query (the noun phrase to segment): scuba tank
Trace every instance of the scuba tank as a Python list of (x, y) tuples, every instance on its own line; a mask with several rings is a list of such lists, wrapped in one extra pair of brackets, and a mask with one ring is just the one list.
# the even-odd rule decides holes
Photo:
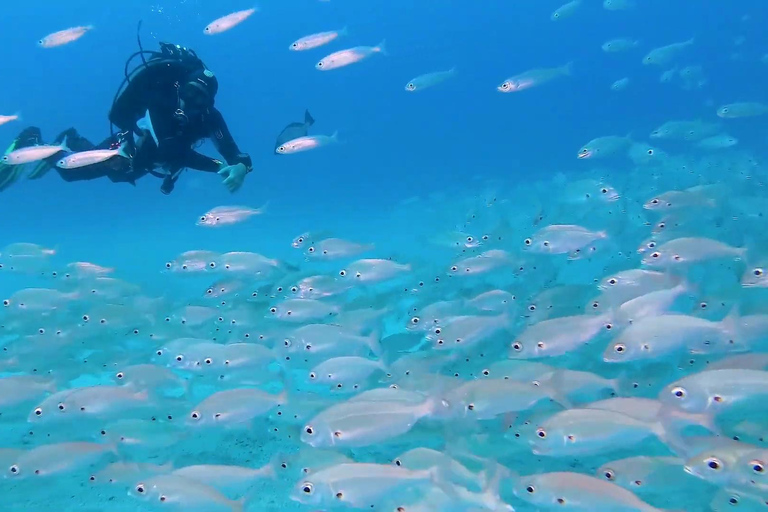
[[(144, 50), (140, 36), (141, 22), (140, 20), (137, 29), (137, 39), (139, 50), (131, 55), (126, 61), (124, 69), (124, 78), (114, 96), (111, 109), (113, 108), (118, 99), (128, 85), (141, 74), (151, 67), (159, 65), (177, 66), (181, 68), (180, 72), (185, 76), (198, 69), (203, 70), (208, 69), (194, 50), (175, 44), (164, 42), (159, 43), (160, 51)], [(140, 57), (142, 62), (129, 73), (129, 67), (136, 57)], [(110, 120), (110, 133), (115, 136), (114, 124)]]

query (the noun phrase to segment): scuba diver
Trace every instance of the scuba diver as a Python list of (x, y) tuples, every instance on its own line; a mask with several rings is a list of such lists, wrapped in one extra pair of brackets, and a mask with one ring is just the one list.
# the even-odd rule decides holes
[[(111, 136), (96, 146), (70, 128), (60, 134), (54, 141), (73, 152), (120, 148), (120, 154), (95, 164), (73, 169), (60, 168), (55, 165), (66, 154), (63, 150), (37, 163), (27, 178), (39, 179), (53, 167), (66, 182), (89, 180), (105, 177), (116, 183), (125, 182), (135, 184), (136, 180), (148, 174), (163, 178), (161, 192), (169, 195), (182, 171), (187, 168), (208, 172), (216, 172), (224, 178), (223, 184), (232, 192), (239, 188), (252, 168), (251, 156), (240, 151), (229, 131), (221, 113), (213, 105), (218, 88), (218, 81), (193, 50), (167, 43), (160, 43), (160, 51), (144, 51), (139, 40), (139, 51), (129, 58), (125, 67), (125, 79), (116, 94), (109, 115)], [(43, 144), (40, 128), (28, 127), (21, 132), (6, 153), (26, 147)], [(21, 167), (0, 163), (0, 191), (14, 183), (22, 173)], [(196, 152), (193, 146), (205, 139), (210, 139), (226, 163)], [(131, 61), (139, 55), (143, 62), (129, 74), (128, 69)], [(114, 126), (121, 130), (115, 134)]]

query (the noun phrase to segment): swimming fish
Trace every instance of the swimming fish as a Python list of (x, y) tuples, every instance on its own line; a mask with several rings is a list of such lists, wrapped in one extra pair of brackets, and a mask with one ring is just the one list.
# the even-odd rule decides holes
[(301, 38), (295, 41), (289, 46), (289, 50), (296, 51), (303, 51), (313, 49), (329, 43), (340, 37), (348, 35), (348, 31), (347, 27), (342, 28), (344, 29), (316, 33)]
[(210, 23), (204, 28), (203, 33), (207, 35), (215, 35), (231, 29), (244, 21), (257, 11), (254, 7), (246, 10), (237, 11), (219, 18)]
[(296, 122), (288, 124), (281, 132), (278, 136), (275, 143), (275, 154), (280, 154), (285, 152), (285, 148), (282, 152), (278, 149), (285, 144), (285, 143), (308, 135), (308, 129), (314, 124), (314, 120), (307, 109), (305, 112), (305, 118), (304, 122)]
[(77, 40), (94, 28), (91, 24), (87, 26), (78, 26), (52, 33), (39, 40), (38, 45), (43, 48), (49, 48), (61, 46), (73, 42)]
[(315, 67), (317, 70), (326, 71), (341, 68), (361, 61), (375, 54), (387, 55), (385, 47), (385, 41), (381, 41), (377, 46), (360, 46), (335, 52), (325, 57), (318, 62)]

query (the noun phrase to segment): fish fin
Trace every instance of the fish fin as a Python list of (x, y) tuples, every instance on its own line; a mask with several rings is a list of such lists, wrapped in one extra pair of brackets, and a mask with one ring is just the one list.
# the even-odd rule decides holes
[(305, 124), (308, 128), (309, 127), (313, 125), (315, 121), (313, 117), (311, 115), (308, 109), (306, 110), (305, 111)]
[(145, 115), (140, 119), (136, 122), (136, 126), (140, 129), (149, 132), (157, 147), (159, 147), (159, 142), (151, 120), (150, 112), (147, 108)]
[(61, 150), (68, 152), (72, 152), (68, 146), (67, 143), (67, 136), (66, 134), (60, 145)]
[(382, 40), (375, 48), (375, 50), (383, 55), (389, 55), (387, 51), (385, 46), (386, 40)]
[(117, 154), (122, 157), (126, 158), (130, 158), (130, 154), (128, 152), (128, 148), (129, 146), (127, 142), (125, 142), (119, 146)]
[(231, 502), (231, 508), (232, 512), (241, 512), (245, 511), (246, 497), (244, 496), (239, 499)]

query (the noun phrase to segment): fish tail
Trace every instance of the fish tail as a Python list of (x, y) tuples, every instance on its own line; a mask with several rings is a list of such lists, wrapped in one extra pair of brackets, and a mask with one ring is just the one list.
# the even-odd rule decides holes
[(374, 51), (381, 53), (383, 55), (388, 55), (388, 53), (386, 49), (386, 40), (382, 40), (374, 49)]
[(61, 150), (68, 152), (72, 152), (68, 146), (67, 143), (67, 136), (66, 134), (61, 144), (60, 145)]
[(232, 512), (242, 512), (245, 510), (246, 498), (247, 497), (243, 497), (238, 500), (234, 501), (231, 502), (231, 508)]
[(450, 74), (453, 75), (457, 74), (457, 67), (455, 66), (453, 66), (449, 71)]
[(347, 36), (349, 33), (348, 28), (349, 27), (345, 25), (338, 33), (339, 36)]
[(306, 110), (305, 111), (305, 124), (308, 128), (309, 127), (313, 125), (315, 121), (313, 117), (311, 115), (308, 109)]
[(334, 142), (340, 142), (338, 130), (336, 130), (330, 137), (330, 139)]
[(573, 70), (573, 61), (571, 61), (566, 64), (560, 68), (563, 74), (570, 76), (572, 74)]

